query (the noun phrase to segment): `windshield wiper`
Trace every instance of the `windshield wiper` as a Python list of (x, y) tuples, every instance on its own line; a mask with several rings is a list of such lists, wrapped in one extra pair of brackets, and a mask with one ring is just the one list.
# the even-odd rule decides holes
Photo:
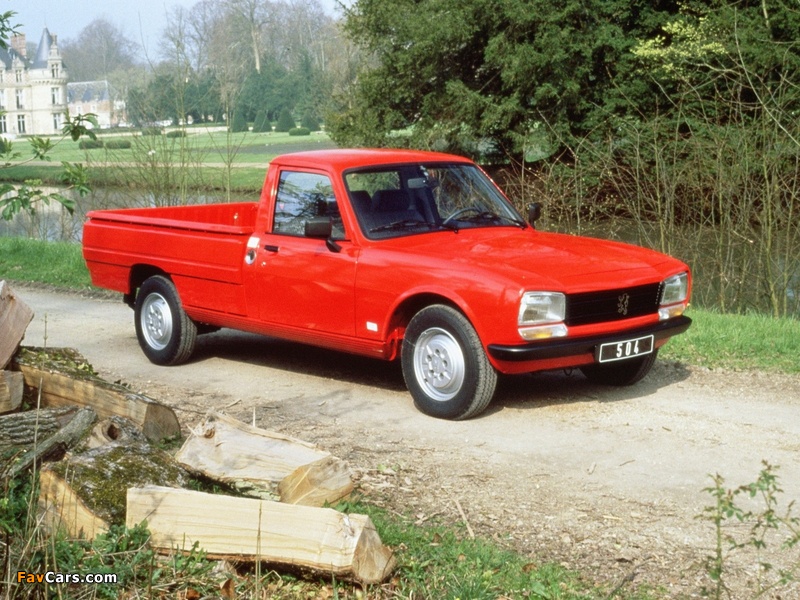
[(485, 211), (459, 219), (465, 221), (489, 221), (493, 222), (502, 221), (515, 225), (523, 229), (526, 227), (526, 223), (521, 220), (494, 213), (490, 211)]
[(414, 219), (405, 219), (407, 220), (396, 221), (375, 227), (369, 230), (372, 233), (387, 231), (395, 231), (414, 228), (416, 227), (423, 226), (430, 228), (430, 224), (425, 221)]

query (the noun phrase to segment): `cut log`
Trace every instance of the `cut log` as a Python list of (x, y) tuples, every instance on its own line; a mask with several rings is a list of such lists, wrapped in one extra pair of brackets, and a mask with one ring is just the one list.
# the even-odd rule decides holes
[(151, 535), (150, 544), (160, 552), (190, 551), (195, 543), (212, 558), (260, 561), (275, 565), (311, 571), (319, 575), (332, 575), (340, 579), (350, 579), (368, 584), (381, 582), (387, 578), (395, 566), (395, 559), (391, 550), (383, 544), (369, 517), (365, 515), (346, 515), (332, 509), (283, 504), (264, 500), (216, 495), (186, 490), (150, 486), (128, 489), (126, 525), (132, 527), (145, 521)]
[(66, 453), (70, 449), (83, 439), (96, 419), (96, 415), (92, 409), (88, 408), (79, 409), (69, 422), (54, 433), (38, 442), (34, 446), (15, 461), (13, 465), (8, 471), (8, 476), (12, 478), (36, 464), (46, 460), (56, 461), (62, 459)]
[(18, 298), (5, 281), (0, 281), (0, 370), (4, 369), (16, 352), (23, 338), (28, 325), (33, 318), (34, 314), (31, 308)]
[(21, 405), (23, 397), (24, 379), (21, 373), (12, 371), (0, 371), (0, 414), (16, 411)]
[(54, 530), (61, 526), (69, 536), (91, 539), (110, 525), (123, 524), (125, 520), (126, 493), (129, 486), (163, 485), (187, 485), (188, 479), (186, 472), (176, 465), (169, 454), (144, 442), (123, 444), (113, 443), (78, 454), (74, 454), (42, 471), (42, 482), (39, 503), (40, 511), (46, 518), (46, 524)]
[(109, 528), (109, 524), (91, 511), (70, 486), (60, 475), (49, 469), (45, 469), (40, 472), (40, 490), (38, 503), (41, 522), (51, 533), (62, 529), (70, 538), (80, 538), (92, 540), (99, 534), (107, 532)]
[(193, 431), (175, 457), (177, 462), (189, 470), (232, 487), (244, 495), (265, 499), (279, 499), (287, 503), (317, 506), (335, 502), (351, 493), (353, 489), (351, 473), (344, 462), (307, 442), (247, 425), (228, 416), (213, 412)]
[(144, 395), (134, 393), (121, 385), (108, 382), (96, 375), (90, 365), (77, 351), (67, 348), (52, 349), (22, 348), (15, 358), (14, 366), (23, 373), (26, 386), (41, 390), (41, 402), (43, 406), (57, 406), (74, 405), (91, 407), (101, 419), (117, 416), (127, 418), (138, 426), (149, 440), (156, 441), (180, 435), (180, 425), (173, 410)]

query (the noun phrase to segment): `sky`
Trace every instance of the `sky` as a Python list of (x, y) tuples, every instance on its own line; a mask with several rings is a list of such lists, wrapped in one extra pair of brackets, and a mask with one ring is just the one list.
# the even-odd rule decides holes
[[(11, 24), (21, 24), (20, 31), (26, 35), (26, 41), (38, 43), (45, 27), (60, 40), (75, 40), (82, 29), (96, 19), (102, 17), (121, 30), (128, 38), (143, 47), (151, 56), (157, 54), (161, 33), (166, 25), (166, 15), (172, 7), (179, 5), (189, 9), (199, 0), (0, 0), (0, 12), (13, 11), (17, 13)], [(336, 15), (336, 0), (320, 0), (323, 9), (331, 15)]]

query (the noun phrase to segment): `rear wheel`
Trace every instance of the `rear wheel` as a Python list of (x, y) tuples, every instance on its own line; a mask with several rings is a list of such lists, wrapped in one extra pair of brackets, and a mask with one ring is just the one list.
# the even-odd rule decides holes
[(197, 335), (197, 327), (184, 311), (174, 284), (164, 276), (154, 276), (147, 279), (142, 285), (137, 296), (134, 309), (136, 334), (141, 348), (150, 361), (159, 365), (175, 365), (185, 362), (191, 355), (195, 347)]
[(632, 385), (642, 380), (650, 371), (657, 357), (658, 348), (651, 353), (642, 357), (604, 364), (597, 363), (580, 367), (581, 371), (590, 382), (606, 385), (623, 386)]
[(401, 359), (404, 379), (417, 407), (424, 413), (434, 417), (458, 420), (472, 417), (483, 411), (492, 399), (497, 384), (497, 375), (487, 358), (477, 334), (468, 320), (458, 311), (451, 307), (443, 305), (433, 305), (423, 309), (413, 317), (406, 330), (402, 346)]

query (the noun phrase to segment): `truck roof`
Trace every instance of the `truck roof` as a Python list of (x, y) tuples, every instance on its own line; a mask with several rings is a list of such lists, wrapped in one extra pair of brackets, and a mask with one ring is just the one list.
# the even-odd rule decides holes
[(277, 165), (302, 167), (311, 168), (325, 166), (333, 167), (339, 170), (362, 167), (403, 163), (434, 162), (453, 162), (472, 163), (469, 159), (456, 155), (429, 151), (396, 149), (374, 149), (360, 148), (356, 149), (337, 149), (308, 151), (285, 154), (274, 158), (272, 163)]

